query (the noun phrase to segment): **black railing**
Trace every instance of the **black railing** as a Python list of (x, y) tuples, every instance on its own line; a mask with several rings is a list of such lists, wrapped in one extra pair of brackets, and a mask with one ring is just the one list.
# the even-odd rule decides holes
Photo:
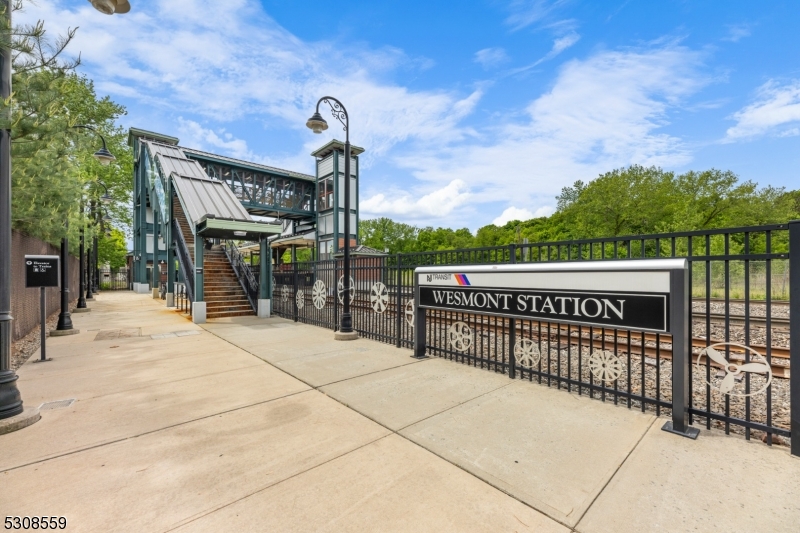
[[(688, 260), (692, 302), (692, 349), (690, 415), (692, 423), (741, 433), (749, 440), (754, 434), (771, 445), (776, 437), (790, 438), (790, 363), (800, 366), (800, 350), (790, 350), (790, 338), (800, 339), (800, 326), (790, 327), (790, 316), (800, 316), (800, 299), (789, 300), (790, 272), (799, 280), (800, 257), (790, 264), (789, 228), (786, 224), (653, 235), (511, 245), (499, 247), (352, 258), (351, 269), (353, 273), (352, 310), (354, 327), (361, 336), (409, 348), (413, 347), (413, 271), (416, 266), (429, 265), (586, 261), (680, 257)], [(427, 353), (498, 372), (507, 372), (512, 361), (512, 338), (521, 340), (536, 364), (515, 367), (519, 377), (607, 401), (667, 416), (671, 408), (671, 336), (646, 334), (619, 329), (579, 327), (540, 321), (517, 320), (513, 332), (507, 319), (428, 310)], [(342, 275), (342, 260), (330, 260), (283, 265), (275, 270), (273, 290), (274, 312), (279, 316), (332, 329), (337, 328), (341, 302), (337, 286)], [(704, 353), (712, 344), (732, 364), (740, 365), (764, 359), (771, 369), (772, 380), (767, 385), (767, 376), (746, 372), (736, 375), (734, 395), (720, 393), (720, 383), (732, 368), (713, 362)], [(612, 381), (598, 381), (589, 369), (588, 360), (597, 351), (610, 353), (623, 364), (620, 375)], [(468, 328), (472, 340), (469, 346), (452, 347), (449, 332), (458, 321)]]
[(192, 298), (188, 294), (187, 288), (185, 283), (177, 282), (174, 284), (175, 296), (175, 304), (178, 310), (191, 316), (192, 312)]
[(172, 231), (175, 238), (176, 250), (176, 255), (178, 259), (179, 267), (183, 280), (185, 280), (185, 288), (186, 294), (190, 301), (193, 301), (194, 289), (194, 265), (188, 247), (186, 243), (179, 224), (175, 218), (172, 219)]
[(232, 240), (225, 240), (223, 246), (226, 255), (254, 311), (257, 311), (259, 292), (259, 284), (251, 269), (249, 263), (247, 263), (235, 244)]

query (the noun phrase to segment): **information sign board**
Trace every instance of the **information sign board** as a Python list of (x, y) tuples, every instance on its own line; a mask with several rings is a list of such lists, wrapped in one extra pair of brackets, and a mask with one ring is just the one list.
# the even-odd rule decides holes
[(25, 259), (26, 285), (27, 288), (43, 287), (59, 287), (59, 269), (60, 265), (58, 256), (37, 255), (27, 255), (23, 258)]

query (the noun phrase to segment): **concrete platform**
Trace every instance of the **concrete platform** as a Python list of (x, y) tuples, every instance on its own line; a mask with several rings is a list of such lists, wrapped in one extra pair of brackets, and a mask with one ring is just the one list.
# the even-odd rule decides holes
[(791, 457), (784, 446), (769, 448), (759, 441), (745, 441), (743, 437), (727, 436), (722, 432), (702, 430), (698, 440), (674, 439), (654, 424), (642, 442), (632, 453), (580, 523), (579, 530), (583, 533), (615, 532), (619, 533), (699, 531), (706, 532), (762, 531), (773, 533), (792, 533), (800, 531), (800, 459)]
[(526, 382), (514, 382), (509, 386), (498, 389), (405, 429), (400, 434), (507, 492), (513, 496), (573, 528), (603, 488), (656, 419), (650, 415), (578, 397), (571, 394)]
[(438, 359), (430, 359), (418, 361), (408, 358), (416, 364), (393, 368), (377, 373), (346, 380), (320, 388), (323, 392), (387, 427), (395, 431), (450, 409), (477, 397), (513, 383), (504, 375), (496, 374)]
[[(773, 448), (710, 430), (693, 442), (660, 431), (663, 419), (532, 383), (508, 380), (507, 376), (435, 358), (415, 361), (410, 351), (363, 339), (336, 343), (330, 331), (277, 318), (245, 317), (210, 321), (201, 328), (146, 294), (102, 292), (93, 303), (93, 312), (72, 317), (82, 333), (48, 340), (49, 364), (23, 364), (18, 384), (27, 408), (74, 397), (71, 406), (42, 410), (40, 422), (0, 437), (1, 510), (7, 515), (41, 515), (44, 501), (49, 515), (69, 516), (70, 531), (437, 531), (469, 532), (524, 531), (593, 533), (699, 531), (796, 531), (800, 518), (800, 462), (781, 447)], [(135, 330), (139, 336), (114, 338), (113, 329)]]

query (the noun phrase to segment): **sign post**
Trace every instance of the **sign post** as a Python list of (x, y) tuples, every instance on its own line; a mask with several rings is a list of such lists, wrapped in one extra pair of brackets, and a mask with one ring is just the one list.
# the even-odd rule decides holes
[[(672, 419), (661, 429), (695, 439), (700, 432), (688, 424), (690, 341), (688, 266), (686, 259), (656, 259), (647, 261), (637, 260), (555, 263), (422, 267), (415, 269), (415, 298), (416, 304), (414, 358), (426, 357), (426, 309), (505, 317), (515, 326), (518, 319), (543, 321), (584, 326), (670, 334), (673, 338)], [(514, 378), (514, 339), (516, 332), (512, 327), (509, 375)]]
[(40, 336), (41, 356), (38, 362), (50, 361), (53, 360), (46, 357), (46, 300), (45, 287), (59, 287), (59, 256), (25, 255), (26, 288), (34, 288), (38, 287), (40, 290), (40, 315), (41, 321)]

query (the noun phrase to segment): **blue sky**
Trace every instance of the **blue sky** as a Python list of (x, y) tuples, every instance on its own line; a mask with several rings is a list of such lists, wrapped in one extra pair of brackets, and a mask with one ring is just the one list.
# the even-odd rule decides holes
[(318, 137), (303, 126), (320, 95), (339, 96), (351, 114), (351, 141), (367, 150), (362, 157), (361, 208), (363, 217), (385, 216), (422, 226), (478, 227), (552, 212), (560, 188), (628, 164), (658, 165), (674, 171), (720, 168), (765, 185), (800, 188), (800, 14), (798, 2), (594, 0), (574, 1), (474, 0), (467, 2), (341, 2), (259, 0), (131, 0), (131, 14), (109, 17), (94, 11), (86, 0), (47, 0), (30, 7), (16, 21), (44, 19), (51, 32), (80, 26), (71, 51), (82, 55), (81, 70), (94, 80), (98, 91), (127, 106), (129, 113), (121, 123), (180, 137), (183, 145), (313, 174), (311, 150), (344, 133), (334, 126)]

